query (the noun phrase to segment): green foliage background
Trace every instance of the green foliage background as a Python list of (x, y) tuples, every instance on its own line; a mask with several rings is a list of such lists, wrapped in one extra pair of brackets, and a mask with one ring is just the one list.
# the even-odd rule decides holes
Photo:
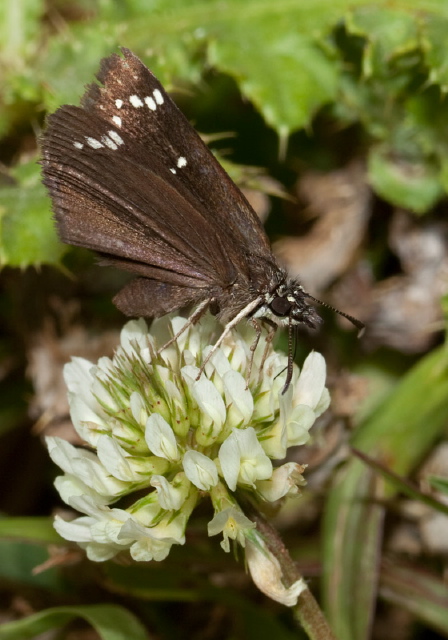
[[(377, 195), (387, 202), (423, 215), (445, 199), (448, 188), (448, 0), (406, 0), (367, 2), (359, 0), (224, 0), (77, 0), (11, 0), (0, 3), (0, 157), (3, 164), (0, 194), (0, 265), (7, 270), (58, 266), (67, 249), (58, 242), (52, 223), (49, 200), (40, 181), (37, 141), (46, 114), (64, 103), (76, 103), (97, 70), (100, 59), (124, 45), (139, 55), (169, 89), (175, 88), (189, 116), (207, 133), (236, 129), (235, 162), (261, 165), (288, 183), (293, 180), (295, 165), (329, 170), (357, 157), (365, 158), (369, 181)], [(375, 486), (376, 505), (371, 504), (373, 479), (356, 460), (337, 481), (328, 499), (323, 534), (323, 598), (331, 623), (341, 640), (369, 638), (377, 594), (384, 509), (378, 505), (395, 494), (390, 488)], [(401, 381), (388, 371), (389, 388), (382, 402), (360, 423), (354, 444), (406, 476), (445, 432), (448, 416), (446, 350), (442, 346), (414, 365)], [(0, 523), (0, 577), (8, 583), (45, 591), (44, 602), (76, 601), (72, 611), (51, 609), (16, 626), (0, 628), (0, 638), (29, 637), (66, 621), (72, 614), (84, 616), (105, 640), (128, 637), (129, 613), (117, 607), (112, 625), (103, 624), (109, 613), (97, 608), (87, 612), (86, 600), (54, 570), (44, 585), (30, 575), (31, 567), (43, 561), (40, 544), (55, 542), (49, 519), (19, 521), (6, 517)], [(134, 567), (127, 573), (110, 568), (101, 575), (113, 595), (127, 593), (132, 611), (165, 638), (176, 637), (176, 627), (153, 603), (160, 599), (184, 602), (212, 600), (233, 609), (238, 620), (234, 636), (222, 631), (209, 637), (296, 637), (285, 612), (257, 607), (224, 589), (211, 591), (198, 581), (187, 592), (177, 582), (178, 572), (167, 566), (164, 585), (157, 587), (158, 571), (142, 580)], [(400, 567), (401, 575), (386, 574), (386, 586), (398, 602), (420, 621), (448, 636), (447, 590), (435, 574), (422, 592), (412, 588), (417, 576)], [(13, 380), (0, 398), (1, 433), (7, 434), (23, 420), (27, 384)], [(7, 329), (14, 317), (7, 288), (0, 301)], [(1, 356), (8, 362), (16, 340), (7, 334), (0, 340)], [(132, 638), (146, 637), (136, 620)], [(234, 165), (234, 175), (242, 180), (244, 169)], [(321, 124), (331, 122), (330, 135)], [(336, 526), (339, 546), (333, 541)]]
[[(242, 96), (251, 102), (264, 120), (284, 141), (294, 132), (312, 127), (313, 119), (322, 108), (330, 111), (341, 127), (358, 125), (369, 167), (370, 181), (378, 193), (391, 202), (423, 213), (443, 196), (448, 186), (448, 126), (446, 120), (445, 94), (448, 86), (448, 6), (445, 0), (364, 3), (360, 1), (320, 0), (310, 3), (295, 0), (228, 0), (156, 1), (130, 0), (48, 4), (41, 0), (21, 0), (0, 5), (0, 71), (2, 78), (2, 103), (0, 111), (0, 135), (7, 139), (29, 126), (38, 134), (45, 112), (52, 111), (62, 103), (77, 103), (87, 79), (92, 77), (102, 57), (124, 45), (141, 55), (164, 84), (197, 85), (207, 68), (233, 77)], [(3, 265), (21, 266), (58, 263), (61, 253), (46, 211), (45, 196), (38, 178), (39, 169), (32, 158), (30, 167), (16, 167), (11, 176), (18, 182), (1, 193), (2, 226), (0, 260)], [(29, 234), (29, 228), (39, 229), (39, 233)]]

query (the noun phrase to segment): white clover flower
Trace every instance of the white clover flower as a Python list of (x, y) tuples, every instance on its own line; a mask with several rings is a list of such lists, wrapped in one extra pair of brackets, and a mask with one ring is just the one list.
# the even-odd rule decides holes
[(224, 442), (221, 446), (219, 452), (219, 458), (222, 474), (229, 488), (235, 492), (238, 483), (249, 486), (255, 487), (255, 481), (261, 479), (268, 479), (272, 474), (273, 469), (272, 463), (266, 454), (257, 438), (256, 430), (252, 427), (248, 427), (245, 429), (234, 429), (231, 434)]
[(306, 466), (297, 464), (298, 463), (290, 462), (282, 465), (274, 470), (270, 478), (266, 480), (261, 480), (257, 481), (256, 486), (258, 494), (267, 501), (273, 502), (287, 496), (299, 494), (299, 487), (305, 485), (305, 480), (302, 474)]
[[(229, 552), (231, 540), (245, 547), (246, 539), (252, 539), (255, 525), (245, 514), (238, 501), (238, 495), (250, 494), (252, 501), (272, 502), (298, 492), (304, 481), (302, 474), (304, 468), (294, 462), (275, 466), (272, 461), (284, 458), (289, 447), (305, 443), (314, 420), (328, 407), (329, 397), (325, 384), (325, 361), (319, 353), (308, 355), (301, 372), (295, 365), (291, 387), (282, 395), (287, 357), (276, 352), (263, 336), (253, 353), (254, 330), (247, 324), (230, 334), (201, 371), (201, 365), (220, 329), (212, 317), (206, 317), (196, 326), (190, 326), (175, 342), (158, 354), (157, 350), (186, 323), (185, 317), (166, 317), (154, 322), (149, 333), (144, 320), (128, 322), (123, 329), (119, 346), (113, 359), (101, 358), (96, 365), (76, 357), (64, 370), (73, 424), (86, 446), (77, 448), (56, 437), (46, 439), (51, 458), (65, 473), (56, 480), (56, 487), (64, 501), (83, 515), (69, 522), (56, 518), (55, 526), (60, 535), (83, 546), (91, 560), (103, 561), (126, 549), (135, 560), (164, 560), (173, 544), (184, 544), (188, 519), (200, 499), (209, 495), (215, 513), (207, 528), (209, 535), (223, 535), (222, 547)], [(252, 356), (251, 374), (247, 380)]]
[(215, 516), (208, 524), (208, 534), (211, 536), (223, 533), (223, 540), (220, 545), (226, 552), (230, 552), (230, 539), (236, 541), (245, 548), (246, 538), (251, 530), (255, 528), (256, 524), (246, 517), (236, 501), (229, 493), (223, 483), (219, 483), (210, 491), (210, 495), (215, 511)]

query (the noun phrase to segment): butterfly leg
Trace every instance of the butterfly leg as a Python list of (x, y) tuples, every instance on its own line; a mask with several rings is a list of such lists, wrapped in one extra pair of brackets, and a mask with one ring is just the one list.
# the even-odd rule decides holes
[(247, 305), (233, 318), (226, 324), (219, 338), (207, 355), (202, 364), (197, 377), (196, 378), (197, 381), (202, 374), (207, 363), (220, 346), (226, 337), (236, 325), (258, 307), (262, 303), (263, 299), (261, 296), (251, 301), (248, 305)]
[(251, 375), (254, 356), (256, 350), (259, 343), (262, 331), (261, 324), (257, 319), (251, 318), (250, 322), (254, 328), (256, 335), (254, 340), (251, 345), (250, 350), (251, 352), (250, 359), (246, 374), (246, 389), (248, 388)]
[(278, 326), (274, 321), (269, 318), (262, 318), (261, 322), (268, 328), (265, 340), (265, 346), (262, 358), (259, 369), (258, 383), (260, 383), (263, 374), (263, 370), (266, 359), (268, 355), (269, 349), (276, 333)]
[(157, 354), (158, 355), (165, 349), (175, 342), (189, 327), (193, 325), (204, 315), (212, 300), (208, 299), (199, 304), (199, 305), (193, 313), (188, 317), (187, 321), (179, 331), (166, 343), (158, 349)]
[(250, 360), (246, 376), (246, 389), (248, 386), (251, 374), (254, 356), (259, 343), (262, 331), (262, 325), (269, 327), (266, 335), (265, 346), (259, 369), (259, 371), (257, 383), (259, 384), (261, 380), (264, 364), (266, 360), (269, 349), (274, 337), (277, 327), (275, 322), (268, 318), (263, 318), (260, 320), (253, 318), (250, 321), (255, 330), (256, 334), (255, 338), (250, 348), (251, 352)]

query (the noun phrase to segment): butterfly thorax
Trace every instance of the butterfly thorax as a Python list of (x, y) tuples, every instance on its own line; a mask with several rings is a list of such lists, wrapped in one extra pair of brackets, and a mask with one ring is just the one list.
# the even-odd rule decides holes
[(247, 307), (249, 301), (259, 301), (252, 311), (248, 313), (248, 317), (268, 320), (279, 326), (297, 325), (302, 324), (314, 329), (323, 321), (315, 309), (309, 296), (297, 279), (289, 278), (283, 269), (273, 262), (268, 265), (264, 259), (263, 264), (263, 269), (257, 278), (257, 262), (254, 258), (251, 262), (253, 267), (249, 279), (239, 277), (227, 291), (223, 292), (223, 298), (222, 303), (219, 294), (212, 302), (210, 309), (215, 316), (225, 324)]

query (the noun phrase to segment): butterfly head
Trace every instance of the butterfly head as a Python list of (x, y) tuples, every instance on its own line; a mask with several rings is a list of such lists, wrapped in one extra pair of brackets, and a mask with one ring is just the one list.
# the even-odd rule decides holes
[(297, 280), (291, 279), (279, 285), (270, 293), (266, 295), (266, 301), (262, 308), (256, 314), (257, 317), (268, 317), (278, 325), (285, 326), (294, 327), (302, 324), (310, 328), (315, 329), (323, 322), (322, 318), (317, 312), (314, 305), (317, 304), (327, 307), (349, 320), (359, 331), (360, 336), (364, 329), (364, 324), (352, 316), (341, 311), (312, 296), (304, 290)]
[(296, 325), (303, 324), (314, 329), (318, 327), (322, 320), (316, 311), (313, 305), (308, 302), (308, 295), (297, 281), (291, 280), (278, 286), (270, 295), (266, 297), (266, 303), (264, 310), (276, 324), (285, 325)]

